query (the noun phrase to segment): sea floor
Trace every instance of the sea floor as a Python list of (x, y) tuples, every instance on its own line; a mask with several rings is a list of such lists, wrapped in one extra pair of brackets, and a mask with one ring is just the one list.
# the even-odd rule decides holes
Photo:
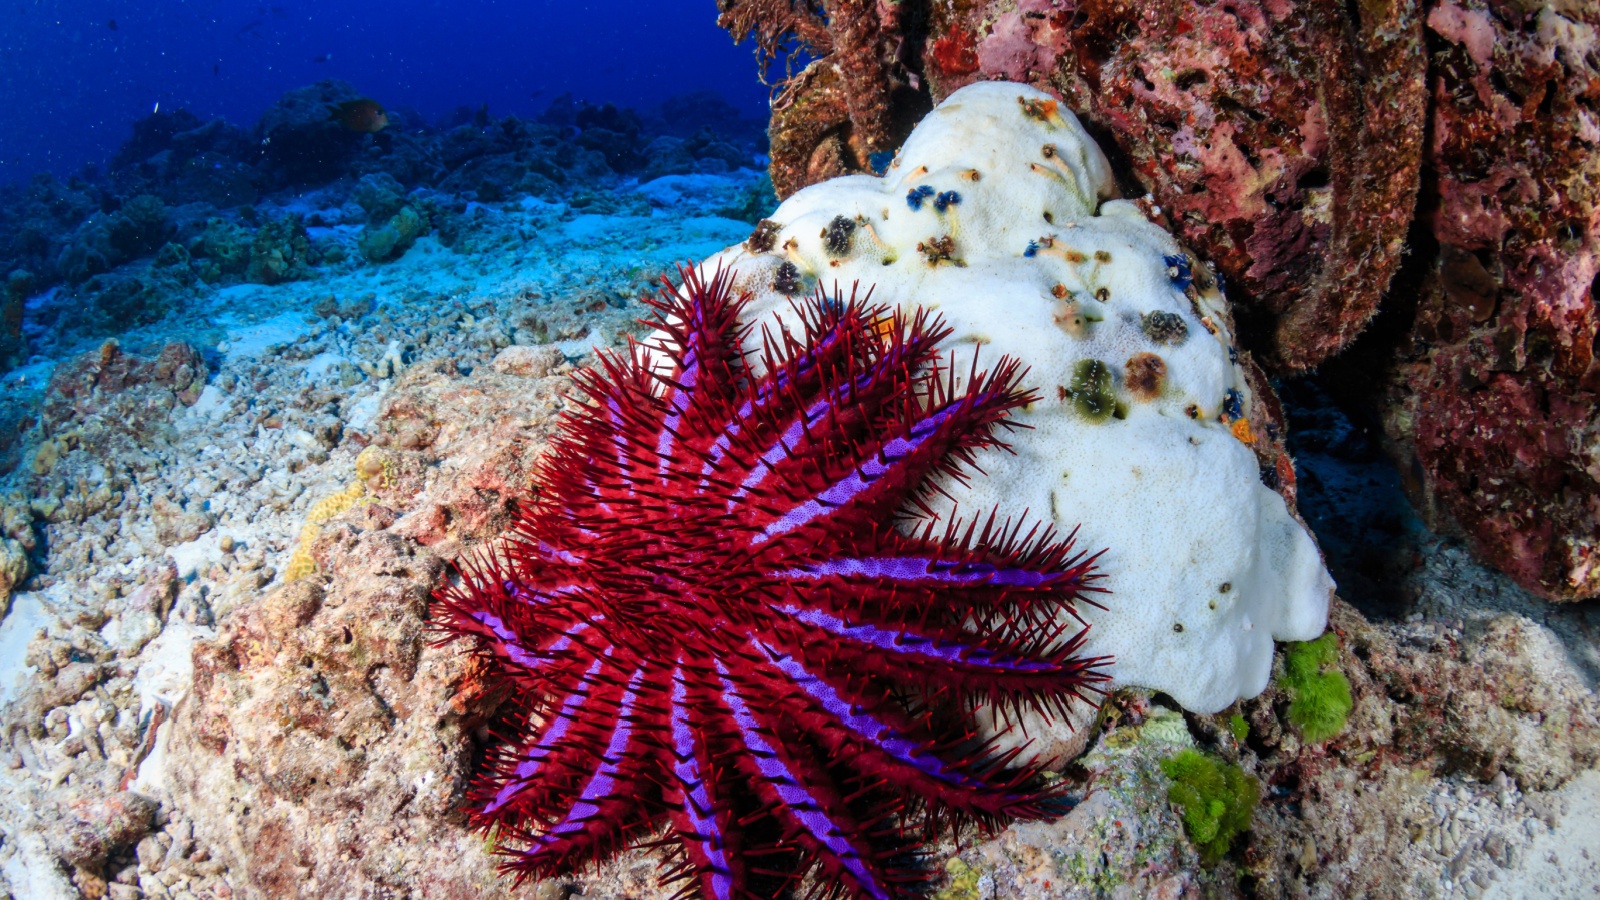
[[(471, 206), (454, 250), (427, 236), (394, 262), (372, 265), (353, 252), (304, 281), (212, 289), (160, 323), (50, 351), (5, 378), (0, 402), (44, 422), (20, 440), (17, 466), (0, 484), (5, 528), (24, 522), (40, 541), (37, 570), (11, 598), (0, 631), (0, 887), (14, 898), (351, 896), (501, 896), (491, 857), (451, 805), (471, 764), (472, 717), (457, 702), (471, 678), (420, 629), (427, 588), (442, 561), (495, 529), (563, 401), (570, 371), (638, 332), (639, 298), (664, 271), (747, 238), (752, 224), (718, 214), (742, 202), (759, 176), (743, 171), (621, 182), (606, 214), (537, 199)], [(1476, 563), (1456, 540), (1431, 534), (1411, 515), (1387, 462), (1312, 384), (1289, 387), (1305, 517), (1319, 534), (1346, 601), (1333, 620), (1352, 656), (1357, 705), (1346, 736), (1309, 748), (1272, 724), (1284, 698), (1273, 693), (1239, 708), (1252, 736), (1229, 744), (1212, 717), (1176, 716), (1156, 697), (1117, 697), (1122, 716), (1076, 769), (1086, 800), (1064, 820), (934, 848), (937, 897), (1228, 896), (1600, 897), (1599, 609), (1542, 603)], [(1248, 847), (1214, 869), (1202, 866), (1165, 797), (1159, 755), (1197, 742), (1255, 771), (1269, 786)], [(657, 897), (655, 857), (637, 852), (567, 885), (528, 885), (510, 896)], [(353, 665), (338, 644), (365, 647), (403, 661)], [(195, 350), (205, 366), (204, 383), (173, 378), (175, 369)], [(57, 296), (30, 300), (31, 314), (60, 320)], [(317, 237), (354, 244), (357, 228), (335, 225)]]

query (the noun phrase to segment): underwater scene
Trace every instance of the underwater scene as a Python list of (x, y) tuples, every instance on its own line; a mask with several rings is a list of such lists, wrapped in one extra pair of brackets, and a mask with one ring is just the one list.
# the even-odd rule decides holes
[(0, 17), (0, 564), (0, 900), (527, 898), (531, 900), (1062, 900), (1084, 898), (1600, 898), (1600, 5), (1553, 0), (1424, 0), (1383, 6), (1288, 0), (659, 0), (649, 3), (12, 0)]

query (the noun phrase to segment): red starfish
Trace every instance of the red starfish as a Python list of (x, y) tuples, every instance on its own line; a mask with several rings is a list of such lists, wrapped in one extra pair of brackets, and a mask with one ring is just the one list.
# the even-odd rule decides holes
[(662, 844), (682, 851), (667, 879), (684, 878), (683, 894), (720, 899), (774, 896), (813, 869), (822, 893), (859, 898), (902, 897), (925, 880), (908, 823), (1044, 817), (1064, 807), (1038, 771), (977, 737), (976, 706), (1063, 712), (1102, 682), (1101, 660), (1080, 657), (1084, 626), (1057, 624), (1094, 589), (1091, 562), (1046, 528), (950, 521), (941, 528), (925, 502), (939, 473), (960, 479), (979, 448), (997, 446), (1008, 412), (1033, 400), (1011, 359), (968, 377), (964, 389), (937, 365), (936, 345), (949, 331), (921, 314), (903, 320), (853, 298), (819, 296), (798, 307), (801, 333), (765, 334), (759, 369), (750, 366), (729, 271), (710, 279), (687, 268), (654, 305), (672, 372), (651, 365), (640, 345), (578, 378), (592, 405), (567, 417), (505, 553), (482, 557), (437, 595), (436, 618), (451, 638), (466, 639), (518, 698), (506, 740), (495, 748), (472, 794), (474, 823), (497, 834), (507, 870), (522, 878), (563, 873), (667, 828)]

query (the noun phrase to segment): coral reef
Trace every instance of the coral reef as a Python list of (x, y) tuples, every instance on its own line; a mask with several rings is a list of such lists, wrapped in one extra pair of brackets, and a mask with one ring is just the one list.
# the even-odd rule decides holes
[[(138, 121), (103, 175), (90, 171), (65, 183), (44, 175), (26, 184), (0, 187), (0, 367), (23, 363), (28, 354), (65, 357), (129, 326), (161, 323), (210, 286), (248, 282), (271, 285), (318, 276), (320, 264), (391, 263), (426, 234), (453, 248), (462, 229), (459, 215), (472, 204), (533, 198), (591, 206), (615, 201), (614, 191), (594, 189), (634, 174), (645, 179), (728, 172), (751, 167), (766, 139), (715, 94), (679, 95), (643, 112), (559, 100), (539, 119), (472, 115), (433, 126), (397, 113), (396, 123), (374, 136), (342, 128), (330, 113), (359, 95), (352, 85), (330, 80), (289, 92), (262, 117), (253, 135), (220, 119), (203, 122), (185, 110), (158, 111)], [(729, 204), (725, 215), (755, 221), (771, 207), (770, 191), (755, 186)], [(23, 320), (30, 297), (35, 301), (26, 335)], [(343, 226), (362, 225), (361, 234), (350, 236)]]
[(925, 16), (871, 17), (877, 57), (903, 67), (894, 77), (851, 79), (840, 60), (849, 27), (800, 5), (726, 0), (720, 21), (736, 34), (753, 33), (770, 53), (794, 38), (821, 58), (786, 82), (772, 116), (773, 175), (780, 197), (833, 175), (874, 170), (871, 160), (849, 146), (852, 133), (944, 97), (975, 80), (1021, 80), (1058, 95), (1113, 144), (1123, 184), (1145, 191), (1179, 238), (1213, 261), (1235, 292), (1242, 343), (1274, 367), (1293, 372), (1321, 365), (1352, 344), (1381, 307), (1391, 314), (1339, 379), (1349, 396), (1384, 421), (1393, 455), (1434, 528), (1460, 528), (1483, 556), (1550, 600), (1571, 600), (1600, 595), (1600, 513), (1594, 508), (1597, 393), (1595, 278), (1600, 266), (1600, 228), (1593, 186), (1600, 179), (1593, 52), (1600, 20), (1593, 9), (1549, 2), (1521, 6), (1466, 0), (1337, 8), (1322, 4), (1017, 0), (932, 5)]
[(340, 174), (360, 146), (377, 140), (373, 136), (346, 129), (332, 114), (341, 104), (364, 99), (351, 83), (336, 79), (327, 79), (285, 93), (257, 122), (255, 132), (266, 159), (283, 179), (292, 182), (312, 184), (328, 181)]
[[(870, 150), (897, 149), (882, 121), (919, 113), (928, 100), (905, 87), (922, 81), (935, 102), (977, 79), (1030, 82), (1060, 96), (1119, 147), (1124, 178), (1150, 192), (1180, 240), (1204, 252), (1227, 277), (1252, 346), (1291, 368), (1313, 366), (1347, 344), (1370, 318), (1399, 262), (1418, 184), (1423, 128), (1422, 37), (1415, 4), (1396, 4), (1363, 16), (1353, 29), (1340, 13), (1314, 4), (1237, 4), (1100, 2), (1072, 5), (1047, 0), (935, 6), (926, 19), (901, 16), (874, 24), (871, 58), (921, 62), (913, 77), (852, 79), (843, 60), (864, 56), (846, 36), (860, 29), (831, 23), (834, 50), (787, 82), (773, 112), (773, 178), (781, 196), (832, 175), (874, 170), (866, 153), (849, 146), (859, 131), (881, 138)], [(760, 2), (731, 2), (723, 5), (728, 26), (742, 21)]]
[[(1136, 203), (1115, 199), (1109, 164), (1075, 117), (1042, 91), (1015, 84), (980, 82), (956, 92), (919, 124), (883, 178), (840, 178), (790, 195), (747, 240), (710, 261), (738, 272), (740, 287), (754, 294), (748, 314), (757, 327), (802, 327), (794, 318), (792, 294), (854, 283), (872, 286), (873, 298), (907, 314), (919, 307), (934, 309), (953, 330), (943, 350), (957, 373), (1004, 353), (1026, 361), (1043, 397), (1015, 416), (1028, 429), (1009, 438), (1013, 453), (978, 453), (983, 479), (944, 481), (929, 507), (951, 518), (997, 507), (1002, 521), (1040, 517), (1103, 552), (1098, 564), (1113, 596), (1138, 596), (1139, 605), (1084, 610), (1090, 654), (1110, 656), (1114, 683), (1163, 690), (1190, 710), (1216, 711), (1267, 686), (1274, 639), (1305, 640), (1320, 636), (1332, 587), (1311, 537), (1292, 512), (1293, 471), (1281, 449), (1280, 413), (1269, 387), (1236, 344), (1228, 304), (1210, 270), (1192, 260)], [(1074, 754), (1082, 737), (1057, 723), (1039, 725), (1030, 752)]]
[[(481, 108), (427, 127), (402, 115), (329, 183), (290, 190), (253, 145), (232, 155), (228, 130), (174, 115), (107, 172), (0, 187), (0, 252), (18, 365), (0, 383), (0, 520), (7, 565), (28, 558), (0, 626), (0, 896), (54, 899), (490, 896), (505, 892), (491, 844), (471, 835), (461, 804), (508, 700), (469, 656), (427, 644), (427, 602), (446, 568), (499, 546), (565, 413), (581, 407), (571, 374), (637, 332), (641, 295), (667, 265), (739, 243), (770, 258), (772, 288), (799, 302), (822, 277), (971, 279), (993, 264), (982, 248), (998, 170), (981, 161), (923, 179), (915, 211), (905, 183), (856, 210), (830, 201), (801, 217), (777, 216), (753, 172), (720, 173), (720, 142), (757, 152), (759, 137), (683, 115), (681, 127), (641, 110), (638, 149), (665, 135), (705, 149), (704, 168), (640, 184), (576, 141), (578, 104), (558, 104), (544, 120), (494, 118)], [(1264, 657), (1278, 684), (1210, 715), (1162, 708), (1169, 698), (1121, 688), (1056, 751), (1082, 754), (1048, 778), (1072, 812), (923, 848), (930, 894), (951, 899), (1086, 900), (1111, 896), (1501, 897), (1585, 895), (1600, 878), (1593, 852), (1600, 757), (1600, 612), (1591, 604), (1549, 604), (1473, 560), (1466, 542), (1429, 532), (1404, 497), (1429, 471), (1387, 465), (1375, 420), (1348, 421), (1330, 396), (1363, 395), (1420, 315), (1394, 303), (1344, 367), (1282, 385), (1285, 413), (1254, 382), (1248, 333), (1217, 313), (1209, 265), (1164, 239), (1144, 251), (1082, 243), (1043, 216), (1004, 245), (1006, 266), (1037, 266), (1042, 280), (985, 296), (1034, 333), (1084, 342), (1115, 333), (1122, 349), (1063, 356), (1047, 397), (1092, 433), (1117, 428), (1186, 389), (1200, 348), (1228, 375), (1193, 398), (1208, 407), (1198, 435), (1256, 451), (1255, 478), (1295, 498), (1341, 587), (1330, 617), (1339, 652), (1316, 668), (1349, 682), (1351, 707), (1342, 732), (1315, 743), (1294, 723), (1290, 649)], [(1188, 748), (1238, 767), (1264, 786), (1251, 825), (1213, 866), (1202, 865), (1159, 763)], [(55, 267), (66, 241), (92, 215), (114, 217), (141, 193), (165, 204), (165, 241), (143, 256), (70, 286)], [(594, 870), (521, 886), (520, 895), (663, 899), (660, 853), (635, 849)], [(1534, 23), (1512, 41), (1571, 40), (1582, 9), (1518, 19), (1520, 12), (1441, 12), (1429, 53), (1469, 52), (1503, 20)], [(268, 286), (244, 281), (258, 230), (300, 215), (306, 276)], [(248, 207), (195, 200), (170, 160), (189, 154), (244, 167), (259, 194)], [(434, 228), (397, 259), (370, 265), (357, 250), (359, 229), (411, 204)], [(324, 522), (307, 549), (316, 571), (291, 582), (284, 577), (311, 508), (358, 480), (361, 500)], [(140, 294), (174, 312), (130, 329), (100, 320), (87, 296)], [(1424, 289), (1439, 259), (1419, 240), (1397, 279), (1423, 311), (1445, 301)], [(979, 65), (986, 20), (936, 48), (952, 71)], [(1480, 314), (1490, 283), (1453, 254), (1451, 296)], [(980, 321), (986, 369), (1005, 351), (1006, 330)], [(1519, 123), (1567, 121), (1559, 90)], [(1100, 265), (1109, 301), (1066, 277)], [(1489, 90), (1535, 97), (1530, 86), (1490, 74)], [(1496, 280), (1500, 249), (1470, 251)], [(1168, 296), (1106, 317), (1100, 305)], [(1405, 344), (1413, 364), (1448, 344)], [(1523, 212), (1505, 250), (1526, 249)], [(963, 308), (954, 288), (939, 311), (948, 321)], [(928, 6), (935, 42), (949, 8)], [(1072, 146), (1028, 158), (1053, 168)], [(1018, 3), (1023, 30), (1049, 25)], [(1297, 464), (1280, 453), (1286, 416)], [(1075, 469), (1088, 492), (1104, 469)], [(1500, 314), (1466, 329), (1481, 341)], [(1587, 64), (1563, 48), (1552, 66)], [(1497, 48), (1490, 73), (1514, 71)], [(894, 65), (924, 65), (911, 46)], [(1101, 499), (1061, 512), (1074, 522)]]
[(1593, 124), (1600, 113), (1599, 10), (1543, 4), (1514, 9), (1469, 2), (1441, 2), (1429, 10), (1432, 142), (1425, 157), (1437, 192), (1414, 244), (1420, 258), (1395, 296), (1394, 325), (1351, 365), (1369, 365), (1373, 354), (1388, 356), (1381, 396), (1383, 424), (1401, 472), (1421, 471), (1412, 486), (1423, 516), (1435, 527), (1459, 526), (1479, 554), (1536, 593), (1560, 601), (1600, 596), (1600, 387), (1600, 320), (1595, 287), (1600, 268), (1600, 141)]
[(78, 227), (56, 260), (56, 268), (69, 283), (80, 283), (137, 257), (148, 255), (164, 244), (171, 233), (166, 207), (159, 198), (148, 194), (141, 194), (131, 198), (114, 214), (100, 214), (92, 216)]
[(428, 227), (427, 220), (410, 205), (399, 207), (397, 212), (381, 225), (371, 223), (363, 229), (358, 239), (358, 249), (362, 256), (372, 262), (384, 262), (402, 254), (414, 244), (417, 238), (426, 232)]
[(255, 144), (244, 131), (219, 118), (203, 122), (182, 108), (164, 112), (159, 110), (135, 123), (132, 136), (122, 145), (109, 163), (110, 175), (120, 194), (141, 190), (158, 196), (170, 204), (201, 202), (220, 209), (256, 202), (264, 179), (251, 163), (251, 157), (257, 154)]
[(298, 216), (290, 215), (269, 220), (256, 230), (251, 240), (249, 258), (244, 275), (246, 280), (257, 284), (274, 285), (287, 281), (310, 277), (311, 267), (317, 260), (303, 222)]
[[(463, 830), (458, 809), (479, 725), (492, 717), (499, 696), (470, 701), (468, 728), (440, 731), (430, 697), (449, 704), (453, 682), (429, 682), (430, 664), (456, 658), (421, 647), (418, 678), (389, 680), (424, 627), (424, 607), (392, 596), (400, 586), (425, 600), (444, 558), (503, 530), (564, 400), (573, 361), (629, 331), (635, 297), (670, 260), (712, 251), (742, 237), (749, 225), (717, 218), (714, 210), (745, 196), (760, 177), (740, 172), (683, 183), (671, 206), (654, 206), (632, 185), (618, 192), (611, 172), (574, 186), (612, 202), (587, 208), (523, 197), (463, 215), (465, 202), (446, 197), (461, 255), (431, 245), (377, 268), (360, 263), (353, 241), (366, 212), (345, 205), (349, 184), (263, 203), (263, 211), (298, 212), (312, 248), (349, 243), (349, 263), (307, 262), (314, 277), (265, 286), (241, 282), (262, 219), (216, 212), (213, 251), (230, 253), (235, 273), (174, 295), (185, 316), (121, 334), (118, 343), (16, 369), (2, 387), (10, 466), (0, 491), (0, 530), (31, 558), (0, 631), (0, 891), (31, 898), (275, 896), (318, 889), (299, 875), (298, 865), (359, 891), (403, 893), (420, 865), (471, 897), (497, 890), (491, 854)], [(418, 716), (383, 692), (399, 723), (390, 742), (363, 715), (325, 741), (298, 730), (284, 759), (319, 779), (289, 799), (261, 800), (260, 755), (224, 756), (237, 784), (208, 749), (193, 764), (204, 789), (186, 794), (175, 779), (189, 750), (182, 711), (194, 704), (193, 645), (208, 643), (286, 582), (287, 566), (314, 501), (345, 490), (353, 478), (366, 484), (360, 503), (325, 522), (309, 549), (316, 570), (290, 587), (321, 586), (326, 600), (301, 635), (267, 632), (268, 646), (287, 653), (223, 673), (207, 698), (225, 712), (234, 698), (261, 697), (243, 717), (226, 716), (240, 751), (274, 744), (275, 710), (324, 700), (303, 695), (305, 676), (284, 677), (305, 660), (352, 644), (374, 650), (358, 663), (321, 662), (337, 698), (364, 685), (417, 687)], [(395, 836), (389, 864), (364, 849), (371, 871), (340, 858), (351, 796), (326, 773), (352, 770), (352, 748), (372, 761), (375, 774), (361, 791), (371, 815), (358, 828)], [(104, 856), (69, 865), (75, 819), (53, 813), (58, 801), (95, 811), (90, 827), (110, 836)], [(158, 802), (153, 820), (102, 832), (124, 789)], [(351, 528), (391, 538), (403, 554), (344, 550)], [(350, 601), (337, 586), (370, 577), (376, 596)], [(406, 801), (415, 777), (434, 785), (438, 802)], [(640, 854), (622, 864), (642, 869), (641, 884), (653, 884), (655, 860)], [(440, 774), (439, 758), (459, 760), (457, 775)], [(184, 212), (169, 208), (185, 247)], [(30, 332), (34, 348), (61, 348)], [(29, 321), (51, 306), (37, 297)], [(341, 603), (352, 618), (329, 618)]]
[[(811, 56), (804, 70), (787, 81), (773, 105), (771, 176), (780, 198), (817, 181), (853, 172), (876, 171), (874, 159), (892, 152), (931, 105), (917, 88), (918, 78), (905, 61), (915, 51), (902, 30), (919, 27), (921, 16), (899, 4), (862, 0), (828, 0), (800, 2), (765, 0), (719, 0), (719, 23), (738, 39), (754, 38), (761, 56), (769, 61), (777, 55)], [(792, 37), (798, 46), (787, 46)]]

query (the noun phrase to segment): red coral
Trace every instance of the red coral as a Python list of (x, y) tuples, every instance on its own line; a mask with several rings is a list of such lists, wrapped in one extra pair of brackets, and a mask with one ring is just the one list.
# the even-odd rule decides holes
[(976, 50), (976, 34), (958, 25), (933, 43), (931, 56), (934, 64), (940, 74), (953, 77), (970, 74), (978, 70), (979, 62)]

